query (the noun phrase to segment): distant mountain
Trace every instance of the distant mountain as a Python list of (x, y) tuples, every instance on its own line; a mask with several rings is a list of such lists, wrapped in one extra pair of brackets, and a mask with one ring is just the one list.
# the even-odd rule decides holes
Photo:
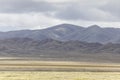
[(30, 58), (28, 57), (36, 58), (44, 60), (44, 59), (57, 60), (61, 60), (78, 61), (93, 61), (100, 62), (98, 61), (105, 62), (119, 62), (120, 60), (120, 44), (115, 44), (111, 43), (105, 44), (96, 43), (92, 43), (77, 41), (68, 41), (64, 42), (51, 39), (40, 40), (36, 40), (29, 38), (10, 38), (12, 39), (8, 39), (0, 40), (0, 57), (15, 57), (26, 58), (24, 57)]
[(58, 25), (44, 29), (38, 30), (24, 30), (14, 31), (4, 32), (0, 32), (0, 39), (18, 38), (30, 38), (35, 40), (39, 40), (52, 39), (60, 41), (71, 41), (69, 40), (77, 41), (75, 40), (80, 41), (91, 42), (106, 43), (120, 43), (120, 28), (101, 28), (101, 27), (97, 25), (93, 25), (88, 27), (87, 28), (75, 25), (69, 24), (62, 24)]

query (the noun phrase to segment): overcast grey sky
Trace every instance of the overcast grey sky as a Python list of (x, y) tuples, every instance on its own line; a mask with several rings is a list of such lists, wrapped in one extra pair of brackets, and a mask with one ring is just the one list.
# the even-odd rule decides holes
[(88, 26), (94, 24), (96, 24), (105, 27), (120, 27), (120, 4), (119, 6), (120, 0), (0, 0), (0, 30), (5, 31), (21, 29), (39, 29), (44, 28), (55, 25), (63, 23), (68, 23), (75, 24), (83, 26)]

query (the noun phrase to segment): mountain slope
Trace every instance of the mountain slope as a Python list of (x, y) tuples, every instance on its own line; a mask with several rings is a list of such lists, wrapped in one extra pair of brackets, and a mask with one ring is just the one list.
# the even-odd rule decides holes
[(31, 38), (35, 40), (39, 40), (52, 39), (60, 41), (65, 41), (76, 40), (81, 41), (92, 42), (107, 43), (120, 43), (120, 28), (102, 28), (96, 25), (89, 26), (88, 28), (83, 27), (75, 25), (69, 24), (60, 24), (62, 25), (57, 25), (49, 28), (38, 30), (26, 30), (14, 31), (4, 32), (0, 32), (0, 39), (18, 38)]
[(64, 42), (50, 39), (43, 40), (39, 41), (40, 40), (35, 40), (28, 38), (12, 38), (10, 39), (0, 40), (0, 57), (15, 57), (26, 58), (32, 57), (30, 58), (35, 58), (43, 60), (49, 59), (50, 60), (61, 60), (78, 61), (91, 61), (100, 62), (119, 62), (120, 60), (120, 44), (111, 44), (113, 43), (106, 44), (94, 43), (90, 43), (78, 41), (68, 41)]

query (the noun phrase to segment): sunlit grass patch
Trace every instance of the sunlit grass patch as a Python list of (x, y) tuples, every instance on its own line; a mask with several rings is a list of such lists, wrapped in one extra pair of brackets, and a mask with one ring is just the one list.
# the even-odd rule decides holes
[(11, 72), (7, 71), (3, 71), (1, 72), (0, 73), (0, 80), (120, 80), (120, 73), (118, 72), (36, 72), (34, 71), (30, 72), (26, 72), (18, 71), (14, 72), (10, 71)]

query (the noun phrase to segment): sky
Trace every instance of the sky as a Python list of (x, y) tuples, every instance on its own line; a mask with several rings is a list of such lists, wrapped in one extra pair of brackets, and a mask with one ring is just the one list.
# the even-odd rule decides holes
[(102, 27), (115, 27), (120, 28), (120, 4), (119, 6), (120, 0), (0, 0), (0, 31), (9, 31), (13, 30), (30, 29), (41, 29), (64, 23), (66, 23), (78, 25), (85, 27), (96, 24)]

